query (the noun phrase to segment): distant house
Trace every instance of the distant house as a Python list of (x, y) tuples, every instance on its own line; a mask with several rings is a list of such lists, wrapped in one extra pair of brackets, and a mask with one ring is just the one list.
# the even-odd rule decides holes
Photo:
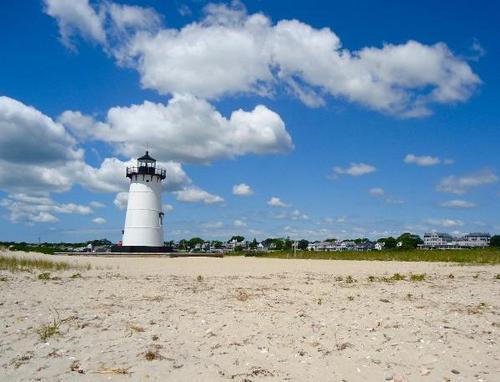
[(379, 251), (384, 249), (383, 248), (385, 247), (385, 243), (383, 242), (377, 242), (374, 247), (374, 249)]
[(430, 233), (425, 233), (423, 239), (424, 243), (418, 245), (419, 248), (424, 249), (443, 249), (466, 248), (480, 248), (489, 246), (491, 237), (489, 233), (470, 233), (461, 237), (454, 237), (447, 233), (441, 233), (434, 232)]
[(474, 248), (479, 247), (485, 247), (489, 246), (491, 237), (489, 233), (470, 233), (457, 240), (457, 244), (462, 247)]
[(359, 243), (353, 241), (345, 240), (343, 241), (331, 241), (317, 242), (309, 243), (307, 249), (309, 251), (321, 251), (325, 252), (338, 251), (364, 251), (373, 249), (373, 243), (367, 241)]
[(425, 233), (423, 239), (424, 243), (423, 243), (422, 247), (427, 248), (449, 248), (453, 246), (453, 242), (454, 240), (452, 236), (447, 233), (432, 232), (430, 233)]

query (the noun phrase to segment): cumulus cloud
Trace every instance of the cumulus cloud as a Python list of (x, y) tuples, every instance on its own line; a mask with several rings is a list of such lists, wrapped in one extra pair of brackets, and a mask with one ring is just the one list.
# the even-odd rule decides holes
[(244, 183), (233, 185), (232, 192), (235, 195), (244, 196), (248, 196), (253, 194), (254, 193), (251, 187), (248, 185)]
[(440, 164), (450, 165), (454, 163), (454, 160), (446, 158), (442, 159), (438, 157), (426, 156), (417, 156), (413, 154), (407, 154), (404, 159), (404, 163), (411, 164), (415, 164), (419, 166), (432, 166)]
[(96, 201), (92, 201), (88, 204), (93, 208), (104, 208), (106, 205), (100, 202)]
[(233, 221), (233, 226), (239, 228), (245, 227), (248, 225), (245, 222), (239, 219), (237, 219)]
[(425, 220), (425, 223), (432, 225), (444, 227), (446, 228), (459, 226), (463, 226), (464, 224), (463, 222), (459, 220), (449, 219), (431, 219), (433, 218)]
[(104, 44), (106, 43), (106, 34), (102, 25), (103, 19), (89, 3), (89, 0), (45, 0), (45, 12), (57, 20), (60, 36), (62, 43), (70, 49), (75, 49), (71, 39), (76, 35), (80, 35), (89, 40), (95, 41)]
[(172, 205), (168, 204), (163, 204), (162, 208), (163, 212), (169, 212), (173, 211), (174, 207)]
[(34, 108), (11, 98), (3, 96), (0, 99), (0, 159), (0, 189), (16, 192), (37, 191), (66, 191), (72, 186), (74, 169), (83, 162), (83, 150), (76, 148), (76, 142), (67, 132), (62, 125), (54, 121)]
[(404, 162), (408, 164), (416, 164), (419, 166), (431, 166), (436, 165), (441, 163), (441, 159), (437, 157), (427, 156), (417, 156), (413, 154), (407, 154), (404, 159)]
[(369, 192), (370, 195), (378, 197), (379, 196), (383, 196), (385, 193), (384, 189), (379, 187), (375, 187), (370, 189)]
[(4, 208), (8, 211), (9, 220), (14, 223), (28, 223), (26, 224), (40, 223), (57, 222), (58, 218), (54, 215), (61, 214), (69, 214), (88, 215), (93, 213), (92, 207), (73, 203), (58, 203), (50, 198), (48, 193), (43, 193), (30, 195), (28, 194), (18, 193), (16, 194), (10, 194), (5, 198), (0, 201), (0, 206)]
[(217, 195), (213, 195), (206, 191), (196, 187), (189, 187), (182, 190), (174, 192), (178, 201), (189, 203), (199, 203), (201, 202), (205, 204), (212, 204), (221, 203), (225, 200), (223, 198)]
[(115, 107), (108, 110), (106, 123), (94, 121), (91, 117), (85, 116), (78, 112), (68, 111), (61, 115), (59, 119), (80, 135), (85, 134), (88, 138), (104, 141), (113, 145), (123, 155), (133, 157), (142, 152), (143, 148), (149, 145), (150, 149), (160, 160), (196, 163), (206, 163), (217, 159), (232, 158), (246, 154), (271, 154), (287, 152), (293, 148), (292, 141), (280, 116), (262, 105), (258, 105), (251, 111), (237, 110), (232, 112), (230, 118), (225, 118), (208, 102), (190, 95), (182, 95), (176, 94), (165, 104), (146, 101), (142, 104), (128, 107)]
[(106, 219), (105, 219), (101, 217), (98, 217), (94, 219), (91, 221), (95, 224), (101, 225), (106, 223)]
[(472, 188), (478, 187), (484, 185), (496, 183), (498, 181), (498, 177), (492, 170), (486, 169), (481, 171), (471, 174), (463, 176), (457, 176), (453, 175), (443, 178), (437, 186), (437, 190), (442, 192), (446, 192), (458, 194), (464, 194)]
[[(136, 165), (136, 160), (132, 159), (128, 161), (122, 161), (116, 158), (105, 158), (99, 167), (95, 168), (87, 165), (82, 166), (79, 172), (75, 176), (79, 183), (86, 188), (94, 192), (122, 192), (128, 190), (130, 181), (125, 177), (126, 167)], [(166, 179), (162, 182), (162, 189), (167, 192), (179, 190), (191, 184), (191, 180), (184, 171), (180, 163), (171, 162), (158, 162), (157, 165), (165, 169), (167, 175)]]
[(456, 199), (447, 201), (441, 203), (441, 206), (451, 208), (472, 208), (476, 206), (476, 203), (475, 203), (468, 201)]
[(283, 202), (279, 197), (274, 197), (273, 195), (267, 202), (268, 205), (274, 207), (288, 207), (289, 205)]
[[(131, 66), (139, 72), (142, 85), (163, 94), (188, 93), (205, 98), (218, 98), (226, 95), (245, 92), (266, 96), (274, 94), (280, 85), (308, 105), (315, 107), (324, 105), (326, 96), (345, 99), (379, 111), (409, 117), (428, 116), (432, 104), (465, 102), (472, 94), (481, 81), (465, 60), (453, 54), (444, 42), (428, 45), (411, 40), (401, 44), (386, 44), (381, 47), (365, 47), (355, 51), (343, 47), (339, 37), (329, 28), (318, 29), (297, 20), (281, 20), (275, 23), (262, 13), (248, 14), (243, 6), (234, 2), (232, 6), (212, 4), (206, 7), (203, 19), (178, 29), (161, 27), (153, 30), (148, 26), (132, 29), (127, 37), (106, 47), (119, 64)], [(103, 44), (104, 19), (89, 7), (87, 1), (79, 1), (86, 6), (75, 7), (72, 11), (47, 12), (58, 20), (63, 40), (75, 30)], [(110, 27), (107, 34), (112, 35), (116, 27)]]
[(362, 163), (351, 163), (349, 167), (341, 168), (343, 167), (334, 167), (333, 170), (332, 178), (336, 178), (338, 175), (345, 174), (352, 176), (359, 176), (371, 173), (376, 171), (376, 167), (368, 164)]
[(127, 207), (128, 199), (128, 192), (121, 192), (117, 193), (113, 202), (114, 205), (118, 208), (123, 210), (124, 209)]

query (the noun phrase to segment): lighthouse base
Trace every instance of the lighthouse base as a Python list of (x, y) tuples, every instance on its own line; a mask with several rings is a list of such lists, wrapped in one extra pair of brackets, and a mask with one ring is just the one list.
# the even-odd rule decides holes
[(111, 248), (111, 252), (120, 253), (161, 253), (176, 252), (172, 247), (164, 246), (155, 247), (149, 246), (121, 246), (115, 245)]

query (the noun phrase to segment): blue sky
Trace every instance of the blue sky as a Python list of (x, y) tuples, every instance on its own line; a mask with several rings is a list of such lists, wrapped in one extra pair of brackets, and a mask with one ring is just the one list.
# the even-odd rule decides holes
[(250, 239), (283, 236), (309, 239), (388, 236), (408, 231), (420, 234), (433, 230), (459, 233), (473, 231), (500, 232), (500, 138), (498, 22), (499, 5), (492, 2), (479, 5), (471, 1), (444, 2), (314, 1), (255, 1), (214, 3), (203, 1), (138, 1), (117, 2), (47, 0), (3, 3), (0, 7), (1, 70), (0, 89), (0, 240), (78, 241), (104, 237), (119, 241), (125, 214), (127, 183), (123, 168), (147, 148), (168, 171), (163, 197), (166, 213), (165, 238), (171, 240), (195, 236), (222, 240), (239, 233)]

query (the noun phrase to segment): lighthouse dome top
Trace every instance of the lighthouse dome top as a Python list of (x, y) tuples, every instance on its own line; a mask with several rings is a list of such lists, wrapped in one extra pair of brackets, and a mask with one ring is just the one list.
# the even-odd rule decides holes
[(156, 160), (150, 156), (147, 150), (144, 156), (137, 158), (137, 166), (126, 167), (126, 176), (132, 180), (137, 180), (139, 175), (143, 178), (147, 175), (150, 175), (152, 180), (152, 177), (157, 176), (161, 180), (165, 179), (166, 175), (166, 170), (162, 168), (156, 166)]
[(155, 159), (150, 156), (148, 151), (146, 151), (144, 155), (138, 158), (138, 161), (143, 162), (152, 163), (156, 162), (156, 159)]

